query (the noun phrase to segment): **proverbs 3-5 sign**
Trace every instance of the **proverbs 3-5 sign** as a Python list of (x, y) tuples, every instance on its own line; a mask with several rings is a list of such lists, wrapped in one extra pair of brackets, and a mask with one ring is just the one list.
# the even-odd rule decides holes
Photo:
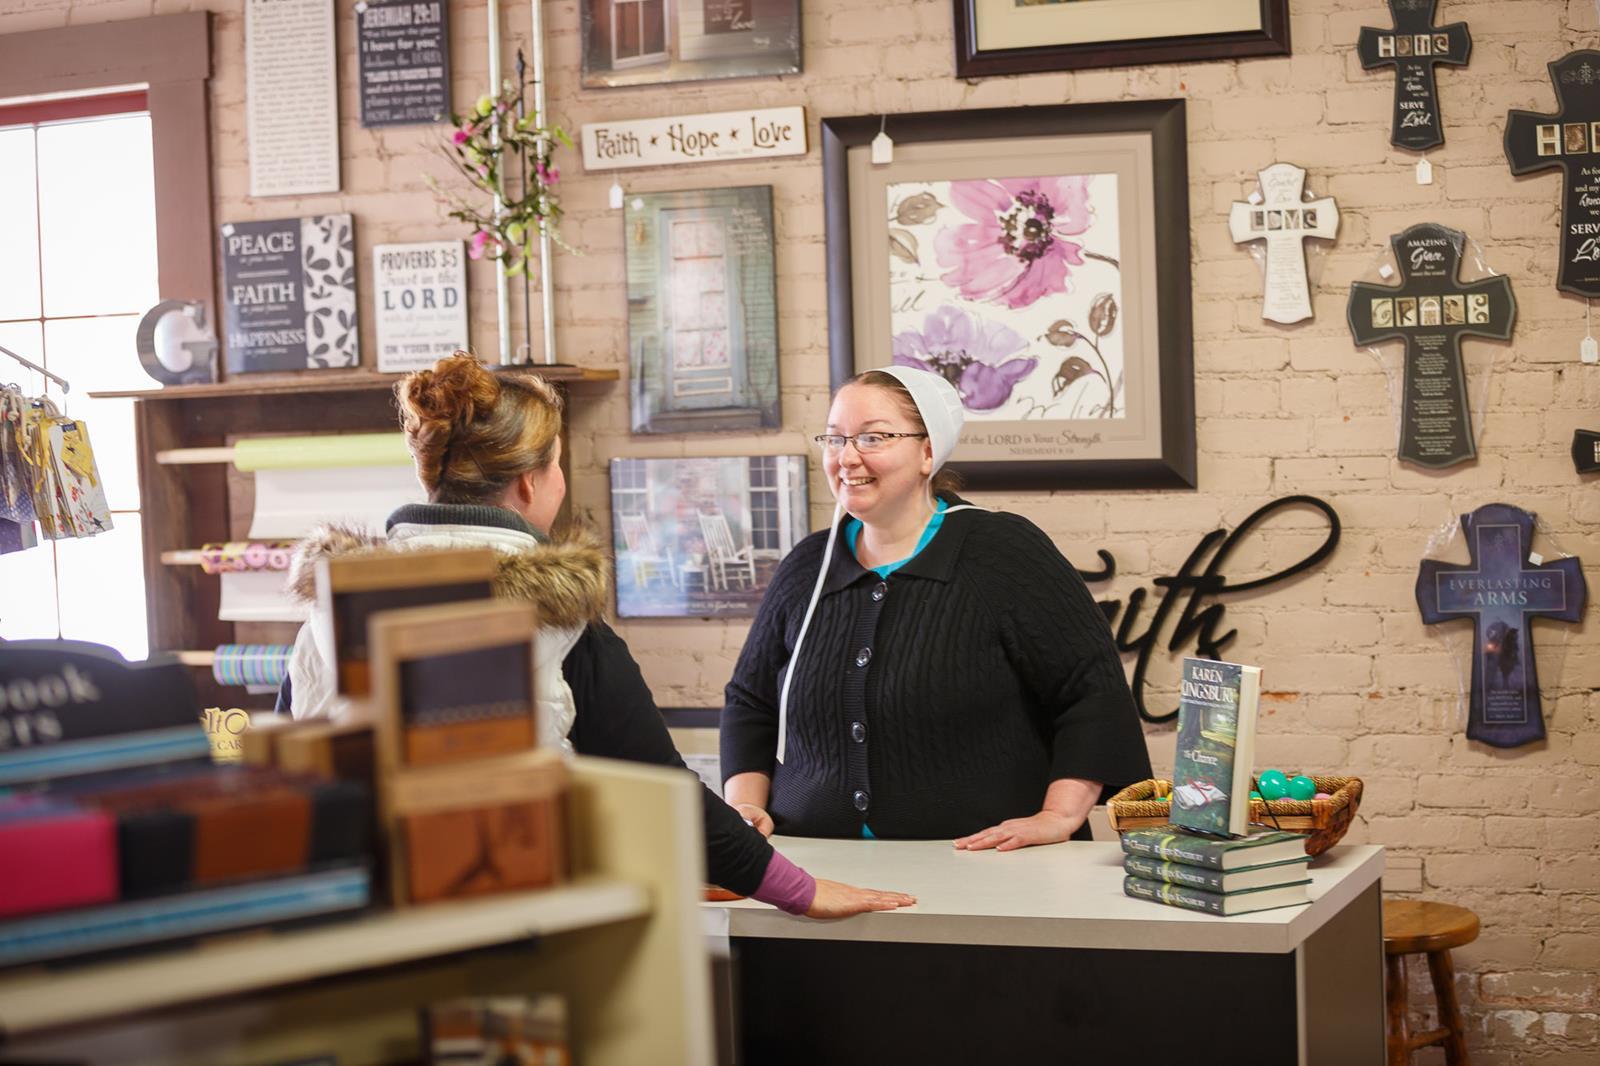
[(437, 360), (468, 347), (464, 254), (461, 240), (403, 244), (381, 245), (373, 247), (374, 294), (379, 372), (409, 371), (430, 366)]
[(229, 374), (359, 366), (359, 361), (352, 216), (348, 213), (292, 219), (229, 223), (221, 226), (226, 363)]
[(807, 152), (804, 109), (800, 107), (780, 108), (586, 124), (582, 128), (582, 144), (585, 168), (589, 171), (800, 155)]

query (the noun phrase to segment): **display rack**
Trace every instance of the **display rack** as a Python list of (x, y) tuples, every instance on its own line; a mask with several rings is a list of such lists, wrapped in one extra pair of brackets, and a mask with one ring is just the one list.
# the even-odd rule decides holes
[(134, 1066), (321, 1061), (372, 1063), (416, 1061), (420, 1053), (417, 1008), (461, 995), (564, 994), (575, 1058), (591, 1066), (706, 1064), (714, 1060), (709, 975), (697, 908), (703, 847), (697, 783), (683, 772), (604, 760), (574, 759), (568, 821), (576, 878), (565, 887), (385, 912), (313, 928), (240, 935), (109, 962), (51, 970), (37, 968), (0, 974), (0, 1061), (79, 1061)]
[[(144, 574), (151, 651), (206, 651), (225, 644), (292, 644), (297, 626), (291, 623), (225, 622), (217, 619), (221, 589), (217, 578), (193, 566), (164, 564), (163, 555), (197, 548), (204, 543), (245, 539), (253, 509), (253, 479), (222, 464), (170, 465), (158, 462), (158, 453), (181, 448), (226, 447), (239, 437), (293, 434), (370, 432), (395, 429), (398, 419), (392, 388), (404, 375), (363, 372), (250, 377), (217, 383), (166, 387), (155, 391), (92, 392), (94, 399), (133, 399), (142, 505)], [(570, 407), (597, 393), (579, 386), (617, 381), (617, 370), (559, 365), (496, 369), (497, 374), (537, 373), (561, 389)], [(249, 704), (243, 691), (218, 685), (207, 671), (197, 667), (195, 679), (204, 706), (237, 706)], [(569, 451), (563, 442), (563, 465)]]

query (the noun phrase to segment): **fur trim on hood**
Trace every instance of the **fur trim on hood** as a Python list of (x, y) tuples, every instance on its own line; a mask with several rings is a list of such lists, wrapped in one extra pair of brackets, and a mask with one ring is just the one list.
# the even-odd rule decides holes
[[(609, 598), (608, 570), (605, 557), (597, 543), (586, 537), (574, 537), (559, 543), (542, 543), (514, 552), (501, 551), (492, 590), (497, 598), (528, 600), (537, 607), (541, 626), (573, 628), (603, 619)], [(288, 573), (288, 590), (300, 602), (315, 602), (315, 566), (319, 558), (382, 552), (401, 552), (438, 549), (439, 545), (424, 538), (392, 541), (379, 534), (357, 527), (336, 524), (317, 527), (296, 546)]]

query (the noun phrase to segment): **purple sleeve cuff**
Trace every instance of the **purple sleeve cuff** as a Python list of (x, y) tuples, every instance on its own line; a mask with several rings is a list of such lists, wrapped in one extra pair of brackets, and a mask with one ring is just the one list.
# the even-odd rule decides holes
[(761, 882), (753, 895), (754, 899), (774, 906), (791, 914), (804, 915), (810, 908), (816, 895), (816, 883), (814, 878), (801, 868), (793, 864), (780, 853), (774, 851)]

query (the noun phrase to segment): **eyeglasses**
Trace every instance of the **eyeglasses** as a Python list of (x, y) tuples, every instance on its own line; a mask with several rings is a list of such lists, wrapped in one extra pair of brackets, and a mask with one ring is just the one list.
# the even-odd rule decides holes
[(894, 441), (901, 438), (924, 438), (929, 435), (925, 432), (865, 432), (853, 435), (824, 434), (813, 437), (813, 441), (827, 454), (837, 454), (843, 451), (847, 443), (853, 442), (858, 453), (870, 453), (883, 449)]

